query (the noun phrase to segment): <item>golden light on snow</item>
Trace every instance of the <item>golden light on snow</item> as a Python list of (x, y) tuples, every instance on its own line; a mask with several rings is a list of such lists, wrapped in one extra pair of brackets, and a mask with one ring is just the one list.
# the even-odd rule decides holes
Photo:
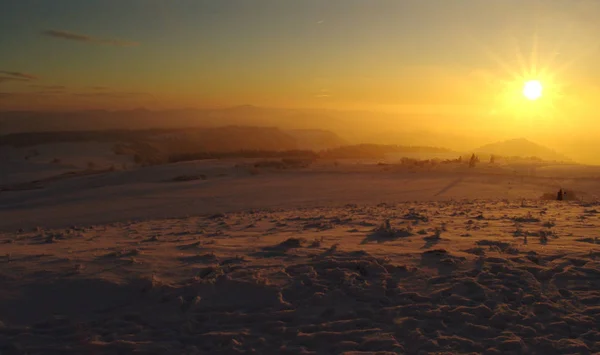
[(525, 83), (523, 89), (523, 94), (528, 100), (532, 100), (533, 101), (538, 99), (542, 96), (543, 88), (542, 84), (537, 80), (530, 80)]

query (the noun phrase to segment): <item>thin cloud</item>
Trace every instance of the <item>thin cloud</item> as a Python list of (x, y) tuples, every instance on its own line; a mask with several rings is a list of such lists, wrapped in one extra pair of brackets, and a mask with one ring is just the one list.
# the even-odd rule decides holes
[(332, 96), (330, 91), (326, 89), (322, 89), (318, 92), (320, 93), (315, 94), (315, 97), (318, 98), (328, 98)]
[(81, 92), (72, 94), (77, 97), (98, 98), (112, 98), (116, 99), (136, 97), (144, 96), (148, 96), (150, 94), (138, 92)]
[(26, 79), (25, 79), (13, 77), (8, 77), (0, 76), (0, 83), (7, 82), (25, 82), (30, 80)]
[(107, 39), (81, 34), (60, 30), (46, 30), (42, 32), (42, 35), (60, 39), (75, 41), (93, 44), (109, 45), (123, 47), (136, 46), (140, 44), (137, 42), (128, 41), (116, 39)]
[(59, 91), (63, 91), (66, 90), (66, 87), (61, 85), (29, 85), (30, 88), (33, 88), (41, 90)]
[(34, 75), (26, 73), (21, 72), (9, 71), (0, 71), (0, 75), (1, 74), (14, 78), (26, 80), (34, 80), (38, 79), (38, 77)]
[(34, 75), (26, 73), (21, 72), (9, 71), (0, 71), (0, 83), (9, 82), (26, 82), (39, 79), (38, 78), (38, 77)]

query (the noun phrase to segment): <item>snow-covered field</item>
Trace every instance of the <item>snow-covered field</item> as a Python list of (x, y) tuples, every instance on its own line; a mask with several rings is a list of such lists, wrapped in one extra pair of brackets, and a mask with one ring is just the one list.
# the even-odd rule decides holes
[[(0, 186), (9, 191), (0, 191), (0, 230), (11, 231), (41, 227), (63, 227), (127, 221), (189, 216), (217, 213), (245, 211), (249, 209), (342, 206), (348, 203), (369, 204), (422, 201), (490, 199), (539, 199), (544, 193), (555, 194), (559, 187), (571, 189), (584, 201), (594, 201), (600, 194), (600, 167), (571, 166), (571, 175), (566, 175), (566, 166), (542, 166), (535, 168), (522, 165), (491, 167), (483, 163), (475, 169), (442, 165), (435, 168), (403, 168), (392, 165), (378, 166), (376, 162), (362, 163), (354, 161), (331, 162), (321, 161), (306, 169), (259, 169), (252, 167), (252, 160), (216, 160), (189, 162), (87, 175), (85, 170), (76, 170), (72, 176), (52, 175), (37, 176), (38, 182), (32, 185), (29, 179), (16, 179), (16, 172)], [(47, 173), (42, 167), (38, 174)], [(179, 178), (190, 181), (173, 181)]]
[(22, 147), (0, 146), (0, 185), (10, 184), (47, 178), (68, 172), (86, 169), (106, 169), (110, 168), (117, 170), (133, 165), (133, 157), (122, 155), (116, 155), (113, 150), (116, 143), (80, 142), (74, 143), (64, 143), (46, 144), (30, 147)]
[[(0, 352), (10, 354), (220, 354), (251, 353), (261, 354), (474, 353), (497, 354), (586, 354), (600, 352), (600, 240), (597, 233), (600, 222), (599, 187), (595, 169), (573, 167), (570, 174), (547, 167), (540, 171), (508, 169), (410, 170), (369, 164), (324, 164), (297, 170), (254, 169), (245, 162), (207, 161), (185, 163), (50, 180), (33, 187), (0, 192)], [(555, 193), (559, 186), (575, 192), (580, 201), (542, 201), (543, 193)]]

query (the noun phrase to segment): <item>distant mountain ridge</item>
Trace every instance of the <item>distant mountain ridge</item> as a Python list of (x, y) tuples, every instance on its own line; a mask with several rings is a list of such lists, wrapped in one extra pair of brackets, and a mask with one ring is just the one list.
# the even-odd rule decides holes
[(22, 132), (61, 131), (79, 131), (117, 129), (143, 129), (150, 128), (165, 129), (195, 127), (200, 128), (231, 126), (245, 126), (278, 127), (286, 129), (311, 129), (315, 128), (332, 129), (331, 124), (336, 123), (336, 119), (323, 113), (258, 107), (249, 105), (243, 105), (219, 109), (186, 109), (158, 110), (138, 109), (113, 111), (105, 110), (87, 110), (63, 112), (39, 111), (0, 111), (0, 135)]
[[(420, 135), (403, 134), (396, 139), (380, 140), (377, 136), (383, 133), (389, 133), (390, 129), (407, 133), (421, 129), (426, 120), (422, 117), (418, 120), (409, 115), (362, 111), (322, 109), (292, 109), (264, 107), (249, 105), (240, 105), (220, 108), (190, 108), (151, 110), (143, 108), (113, 111), (108, 110), (50, 111), (0, 111), (0, 135), (22, 132), (63, 131), (81, 131), (131, 129), (135, 130), (146, 129), (204, 128), (230, 126), (278, 127), (283, 130), (312, 130), (316, 129), (334, 132), (354, 144), (367, 142), (381, 144), (429, 144), (412, 138), (425, 138)], [(436, 138), (432, 142), (439, 142)]]
[(144, 142), (162, 146), (164, 150), (181, 152), (208, 151), (225, 152), (243, 150), (261, 150), (270, 151), (293, 150), (320, 150), (338, 147), (346, 143), (333, 132), (322, 130), (301, 130), (287, 131), (274, 127), (238, 126), (221, 126), (223, 127), (128, 130), (60, 131), (49, 131), (16, 133), (0, 136), (0, 146), (13, 146), (20, 147), (69, 142), (113, 142), (132, 143)]
[(504, 141), (488, 144), (475, 149), (475, 153), (484, 154), (491, 154), (501, 156), (514, 157), (537, 157), (547, 161), (568, 162), (573, 162), (573, 160), (551, 149), (523, 138), (517, 138)]
[(347, 141), (341, 138), (336, 134), (328, 130), (314, 129), (301, 129), (297, 130), (289, 130), (285, 132), (293, 137), (297, 144), (298, 149), (320, 150), (334, 148), (347, 145)]

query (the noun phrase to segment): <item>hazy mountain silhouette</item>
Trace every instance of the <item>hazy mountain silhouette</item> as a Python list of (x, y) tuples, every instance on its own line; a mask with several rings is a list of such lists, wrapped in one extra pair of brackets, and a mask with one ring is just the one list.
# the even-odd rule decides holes
[(222, 126), (224, 127), (126, 130), (53, 131), (12, 133), (0, 136), (0, 146), (13, 146), (20, 147), (69, 142), (118, 142), (127, 144), (149, 144), (161, 148), (158, 150), (174, 153), (207, 152), (227, 152), (245, 150), (279, 151), (286, 150), (320, 150), (339, 147), (345, 143), (342, 139), (332, 132), (321, 130), (301, 130), (285, 131), (275, 127), (237, 126)]
[(298, 149), (298, 145), (295, 139), (278, 128), (229, 126), (225, 127), (202, 129), (187, 131), (181, 135), (171, 135), (170, 144), (172, 151), (180, 150), (185, 151), (215, 151), (224, 152), (242, 150), (270, 150), (274, 151)]
[(286, 131), (286, 133), (293, 137), (297, 144), (298, 149), (304, 149), (321, 150), (339, 147), (348, 144), (348, 142), (329, 130), (311, 129), (300, 129), (298, 130), (294, 130)]
[(19, 132), (62, 131), (72, 131), (114, 129), (180, 128), (187, 127), (218, 127), (235, 125), (242, 126), (280, 127), (284, 129), (330, 129), (342, 126), (346, 121), (322, 113), (293, 110), (265, 108), (249, 105), (244, 105), (219, 109), (191, 109), (157, 110), (140, 109), (112, 111), (104, 110), (87, 110), (64, 112), (38, 111), (0, 111), (0, 135)]
[(551, 149), (523, 138), (518, 138), (485, 145), (475, 149), (475, 153), (490, 154), (501, 156), (518, 157), (537, 157), (547, 161), (573, 162), (573, 160)]
[(470, 150), (472, 147), (485, 142), (480, 139), (458, 134), (450, 133), (444, 133), (421, 129), (415, 130), (416, 129), (398, 130), (389, 130), (366, 136), (363, 142), (382, 144), (397, 145), (420, 146), (443, 147), (455, 150)]
[[(406, 115), (364, 111), (341, 111), (321, 109), (287, 109), (263, 107), (246, 104), (215, 109), (200, 109), (188, 108), (165, 110), (152, 110), (144, 108), (112, 111), (108, 110), (87, 110), (64, 112), (40, 111), (0, 111), (0, 135), (23, 132), (54, 132), (111, 130), (180, 129), (205, 129), (231, 126), (250, 127), (278, 128), (287, 135), (292, 137), (298, 149), (327, 149), (347, 145), (368, 143), (388, 145), (443, 147), (460, 151), (471, 151), (472, 147), (486, 143), (487, 138), (474, 134), (470, 135), (428, 127), (424, 127), (429, 120), (435, 120), (436, 116), (419, 116), (418, 118)], [(485, 146), (477, 150), (499, 155), (538, 156), (543, 159), (560, 160), (565, 161), (569, 159), (547, 149), (537, 149), (535, 144), (519, 144), (517, 140), (504, 147)], [(231, 142), (233, 138), (221, 137)], [(236, 136), (231, 131), (227, 136)], [(204, 138), (212, 141), (211, 137)], [(286, 148), (291, 145), (283, 144)]]

